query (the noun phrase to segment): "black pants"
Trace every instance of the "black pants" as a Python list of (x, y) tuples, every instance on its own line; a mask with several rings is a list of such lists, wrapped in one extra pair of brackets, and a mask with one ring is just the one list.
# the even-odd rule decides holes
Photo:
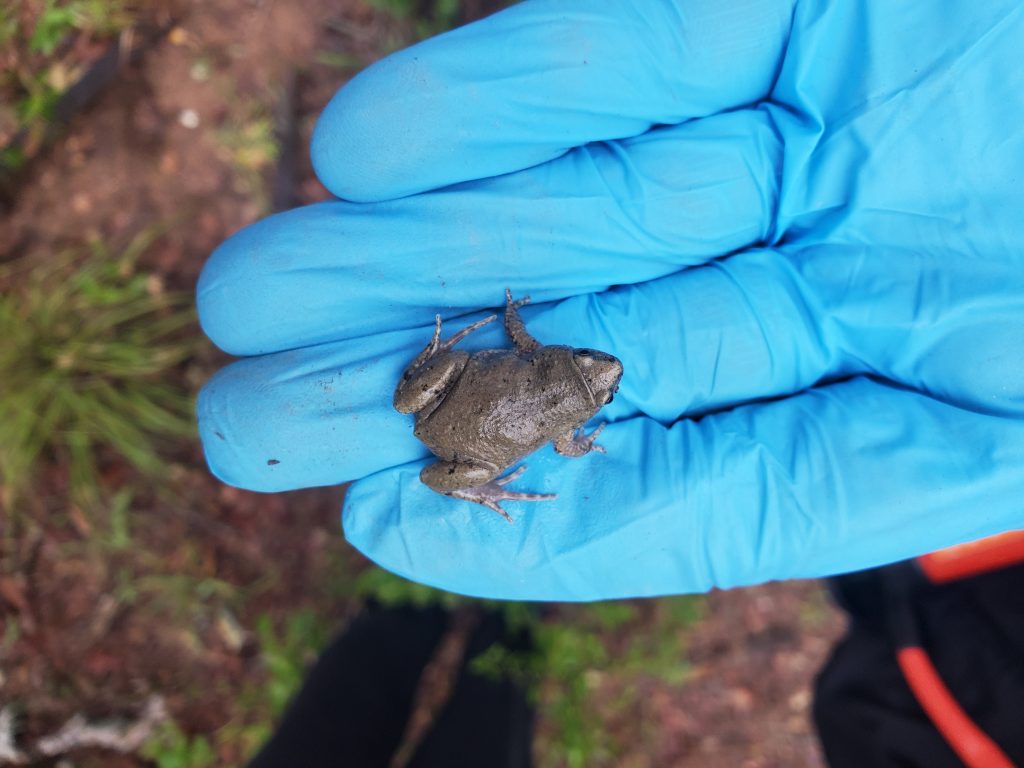
[[(273, 737), (252, 762), (249, 768), (386, 768), (398, 748), (410, 716), (420, 677), (450, 624), (448, 613), (441, 609), (386, 609), (371, 604), (320, 657)], [(522, 691), (510, 683), (494, 681), (466, 669), (466, 662), (497, 641), (513, 649), (521, 648), (525, 638), (508, 634), (499, 614), (484, 614), (470, 635), (452, 694), (406, 765), (410, 768), (526, 768), (530, 763), (532, 712)]]
[[(387, 768), (409, 719), (418, 680), (450, 623), (448, 614), (440, 609), (385, 609), (371, 605), (321, 657), (274, 735), (249, 768)], [(881, 568), (829, 580), (835, 597), (851, 616), (850, 628), (818, 678), (813, 715), (831, 768), (958, 768), (963, 765), (915, 700), (895, 661), (897, 642), (892, 630), (890, 582)], [(1024, 565), (916, 594), (910, 606), (923, 646), (950, 690), (973, 720), (1017, 763), (1024, 767)], [(510, 683), (497, 682), (475, 675), (463, 662), (453, 694), (408, 763), (409, 768), (527, 768), (530, 764), (532, 713), (523, 692)], [(525, 639), (508, 637), (499, 615), (485, 615), (469, 639), (464, 658), (471, 658), (498, 640), (514, 647)]]

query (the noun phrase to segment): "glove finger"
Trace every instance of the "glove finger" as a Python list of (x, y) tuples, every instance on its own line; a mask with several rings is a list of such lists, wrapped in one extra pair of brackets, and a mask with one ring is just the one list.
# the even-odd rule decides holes
[[(790, 289), (772, 294), (756, 289), (756, 282), (740, 276), (753, 313), (765, 327), (763, 350), (765, 362), (787, 362), (816, 348), (819, 358), (804, 359), (806, 375), (793, 381), (848, 376), (855, 373), (871, 373), (959, 407), (1024, 419), (1024, 274), (1017, 259), (980, 257), (966, 259), (962, 253), (937, 247), (887, 248), (849, 243), (785, 249), (771, 280), (780, 285), (787, 280)], [(785, 327), (796, 329), (793, 339), (785, 336)]]
[[(413, 435), (413, 419), (394, 410), (391, 396), (404, 368), (429, 340), (433, 329), (427, 326), (238, 360), (222, 369), (205, 384), (197, 400), (197, 420), (205, 457), (212, 473), (228, 484), (256, 491), (271, 492), (336, 484), (429, 456), (427, 448)], [(500, 323), (493, 323), (469, 335), (458, 347), (469, 351), (509, 346)], [(636, 406), (620, 396), (602, 411), (602, 418), (614, 419), (636, 411)], [(444, 327), (445, 338), (485, 315), (477, 313)], [(544, 308), (526, 307), (521, 311), (529, 326)], [(585, 335), (576, 330), (572, 340), (586, 347)]]
[[(521, 309), (529, 331), (542, 342), (605, 350), (620, 357), (626, 370), (616, 399), (602, 411), (602, 418), (617, 420), (643, 414), (669, 424), (686, 412), (703, 412), (798, 391), (843, 367), (842, 336), (827, 333), (809, 286), (785, 255), (771, 250), (755, 250), (645, 283)], [(431, 326), (370, 335), (241, 360), (224, 369), (204, 386), (198, 405), (200, 433), (212, 471), (225, 482), (254, 490), (273, 491), (339, 483), (427, 456), (427, 450), (412, 434), (412, 419), (393, 410), (390, 396), (404, 368), (431, 338)], [(469, 350), (509, 346), (503, 329), (495, 323), (471, 334), (459, 347)], [(442, 331), (446, 338), (483, 314), (476, 314), (448, 322)], [(427, 320), (428, 311), (420, 310), (419, 321)]]
[(747, 0), (724, 4), (706, 0), (594, 3), (583, 0), (532, 0), (394, 54), (364, 70), (339, 91), (326, 108), (315, 130), (312, 151), (314, 166), (325, 186), (342, 199), (364, 202), (395, 198), (468, 180), (494, 176), (538, 165), (586, 143), (639, 135), (655, 125), (675, 124), (757, 102), (770, 93), (791, 25), (793, 0)]
[(505, 287), (543, 301), (649, 280), (763, 240), (772, 226), (781, 146), (770, 122), (761, 110), (746, 110), (659, 130), (631, 140), (580, 148), (552, 162), (514, 174), (408, 198), (369, 205), (334, 202), (294, 210), (256, 223), (224, 242), (210, 258), (198, 283), (198, 304), (203, 329), (223, 350), (240, 355), (260, 354), (420, 325), (440, 311), (446, 319), (499, 301)]
[[(1024, 286), (1012, 264), (996, 260), (965, 261), (944, 253), (879, 253), (856, 245), (788, 251), (755, 250), (646, 283), (523, 310), (530, 329), (542, 341), (600, 348), (620, 356), (626, 370), (619, 396), (602, 416), (618, 420), (644, 413), (668, 424), (684, 413), (702, 413), (799, 391), (820, 381), (869, 371), (968, 409), (1024, 417), (1024, 362), (1020, 355)], [(425, 449), (410, 434), (411, 420), (390, 409), (390, 393), (402, 370), (430, 336), (429, 327), (364, 337), (351, 342), (298, 350), (234, 365), (211, 382), (200, 401), (201, 428), (212, 468), (223, 479), (245, 487), (274, 490), (335, 483), (425, 456)], [(468, 349), (508, 345), (496, 324), (463, 342)]]
[[(226, 483), (251, 490), (269, 492), (336, 484), (428, 455), (425, 447), (412, 435), (413, 420), (392, 409), (392, 394), (403, 369), (430, 338), (431, 329), (425, 327), (240, 360), (219, 371), (201, 390), (197, 403), (197, 420), (207, 462), (213, 474)], [(504, 344), (493, 325), (459, 344), (468, 349)], [(467, 324), (481, 315), (466, 319)]]
[(1024, 273), (1013, 259), (964, 259), (961, 254), (940, 250), (906, 250), (847, 244), (777, 249), (752, 249), (653, 281), (558, 303), (529, 322), (538, 338), (609, 350), (621, 358), (625, 373), (616, 404), (621, 419), (639, 412), (668, 423), (684, 414), (692, 416), (759, 400), (792, 394), (822, 382), (864, 374), (875, 375), (963, 408), (1024, 419)]
[(975, 413), (861, 377), (770, 403), (756, 404), (667, 427), (642, 417), (610, 425), (601, 436), (608, 453), (571, 460), (545, 450), (529, 458), (529, 469), (509, 489), (559, 494), (554, 502), (506, 503), (515, 525), (481, 506), (438, 495), (418, 482), (419, 463), (382, 472), (355, 483), (346, 494), (343, 522), (347, 539), (375, 562), (403, 576), (451, 591), (488, 598), (546, 600), (593, 600), (703, 591), (787, 578), (817, 577), (879, 565), (1021, 526), (1024, 485), (1024, 422)]
[[(654, 281), (571, 298), (556, 304), (531, 305), (520, 310), (529, 329), (541, 342), (602, 349), (620, 357), (626, 371), (615, 401), (602, 410), (601, 418), (618, 420), (644, 413), (670, 424), (686, 411), (708, 410), (800, 390), (814, 382), (835, 363), (836, 353), (820, 333), (816, 317), (801, 314), (807, 305), (804, 286), (787, 273), (789, 261), (775, 251), (755, 251), (725, 259), (721, 265), (685, 270)], [(273, 491), (339, 483), (427, 456), (427, 450), (412, 434), (413, 419), (392, 409), (391, 394), (404, 368), (430, 339), (432, 327), (422, 326), (239, 360), (218, 373), (202, 390), (198, 404), (199, 430), (212, 471), (225, 482), (254, 490)], [(472, 333), (459, 347), (468, 350), (509, 346), (499, 322)], [(484, 315), (480, 312), (445, 324), (444, 338)]]
[[(858, 247), (832, 247), (786, 252), (759, 248), (652, 281), (521, 310), (529, 329), (541, 342), (602, 349), (618, 356), (626, 369), (618, 395), (600, 417), (618, 421), (645, 414), (669, 425), (684, 414), (694, 415), (794, 393), (820, 382), (865, 373), (882, 376), (964, 408), (1024, 419), (1024, 365), (1019, 318), (1024, 314), (1024, 286), (1011, 264), (988, 260), (968, 263), (940, 254), (881, 254)], [(412, 419), (391, 409), (391, 393), (404, 368), (430, 338), (432, 328), (424, 326), (240, 361), (224, 370), (207, 385), (199, 400), (200, 429), (212, 469), (229, 483), (260, 490), (278, 490), (341, 482), (426, 456), (426, 449), (411, 435)], [(473, 334), (459, 345), (468, 350), (509, 346), (497, 322)], [(481, 315), (477, 314), (445, 325), (446, 338)]]

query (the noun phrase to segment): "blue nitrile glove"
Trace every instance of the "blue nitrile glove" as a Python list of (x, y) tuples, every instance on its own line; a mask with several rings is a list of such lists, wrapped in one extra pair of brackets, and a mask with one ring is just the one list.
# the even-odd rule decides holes
[[(574, 600), (685, 592), (857, 570), (1024, 525), (1024, 7), (1017, 0), (934, 2), (535, 0), (393, 55), (356, 76), (327, 107), (313, 139), (314, 164), (326, 186), (343, 199), (274, 216), (235, 235), (213, 255), (199, 283), (203, 329), (226, 351), (248, 357), (219, 372), (200, 395), (199, 418), (209, 465), (224, 482), (272, 492), (360, 478), (347, 493), (342, 523), (351, 543), (398, 574), (457, 592), (493, 597)], [(515, 525), (480, 506), (438, 495), (417, 480), (429, 453), (412, 434), (413, 419), (391, 409), (392, 390), (403, 368), (430, 338), (435, 311), (443, 314), (447, 336), (501, 303), (505, 286), (535, 300), (522, 314), (540, 341), (593, 347), (616, 354), (626, 366), (619, 397), (598, 416), (612, 422), (601, 437), (608, 454), (567, 460), (546, 448), (532, 456), (515, 490), (558, 493), (557, 501), (507, 504)], [(466, 349), (508, 345), (498, 323), (462, 342)]]

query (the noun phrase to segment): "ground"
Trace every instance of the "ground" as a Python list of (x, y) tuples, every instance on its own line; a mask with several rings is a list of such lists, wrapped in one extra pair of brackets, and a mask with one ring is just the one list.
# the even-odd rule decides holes
[[(59, 461), (43, 462), (29, 503), (4, 510), (0, 599), (0, 706), (15, 712), (18, 744), (26, 749), (79, 713), (90, 721), (137, 718), (149, 697), (162, 695), (171, 724), (145, 748), (121, 755), (105, 750), (74, 750), (63, 765), (167, 768), (241, 764), (263, 736), (318, 646), (360, 606), (367, 563), (343, 541), (338, 522), (341, 488), (262, 496), (223, 486), (209, 475), (196, 441), (181, 441), (165, 453), (166, 473), (159, 484), (145, 486), (116, 454), (100, 457), (103, 492), (133, 487), (123, 518), (87, 514), (67, 500), (68, 474)], [(166, 26), (20, 175), (12, 204), (0, 220), (0, 265), (22, 256), (41, 262), (92, 237), (117, 245), (154, 223), (167, 230), (143, 256), (140, 268), (164, 291), (192, 290), (205, 258), (226, 236), (269, 212), (276, 200), (297, 205), (327, 198), (305, 158), (313, 122), (333, 91), (362, 66), (427, 32), (484, 13), (487, 3), (463, 3), (459, 8), (393, 0), (220, 0), (216, 3), (195, 1), (162, 8), (152, 18)], [(627, 622), (593, 630), (611, 658), (570, 670), (585, 677), (590, 724), (605, 740), (582, 764), (656, 768), (722, 765), (756, 768), (822, 766), (808, 716), (812, 680), (843, 624), (816, 582), (794, 582), (712, 594), (700, 603), (699, 617), (666, 625), (639, 602)], [(556, 691), (541, 684), (542, 706), (535, 751), (540, 765), (573, 765)], [(672, 627), (655, 652), (664, 655), (654, 673), (616, 665), (638, 636)], [(174, 372), (180, 385), (193, 390), (226, 359), (207, 346)], [(290, 114), (293, 138), (282, 145), (273, 130)], [(550, 621), (585, 622), (569, 607)]]

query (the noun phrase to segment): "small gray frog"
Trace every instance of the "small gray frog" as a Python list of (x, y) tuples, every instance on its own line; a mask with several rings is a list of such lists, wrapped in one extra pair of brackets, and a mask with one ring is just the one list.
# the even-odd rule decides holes
[(438, 314), (431, 343), (407, 366), (394, 392), (393, 406), (401, 413), (415, 413), (414, 433), (440, 460), (421, 470), (421, 481), (439, 493), (485, 505), (513, 522), (499, 502), (506, 500), (531, 501), (554, 499), (554, 494), (516, 493), (504, 488), (525, 470), (525, 464), (503, 478), (502, 473), (522, 458), (552, 440), (557, 453), (575, 458), (604, 448), (594, 443), (604, 424), (586, 436), (581, 426), (613, 399), (623, 373), (623, 365), (615, 356), (595, 350), (557, 345), (541, 345), (526, 329), (517, 309), (530, 301), (528, 296), (514, 302), (507, 288), (504, 326), (515, 350), (493, 349), (470, 353), (451, 349), (468, 334), (497, 319), (495, 314), (469, 325), (444, 342), (440, 340), (441, 318)]

